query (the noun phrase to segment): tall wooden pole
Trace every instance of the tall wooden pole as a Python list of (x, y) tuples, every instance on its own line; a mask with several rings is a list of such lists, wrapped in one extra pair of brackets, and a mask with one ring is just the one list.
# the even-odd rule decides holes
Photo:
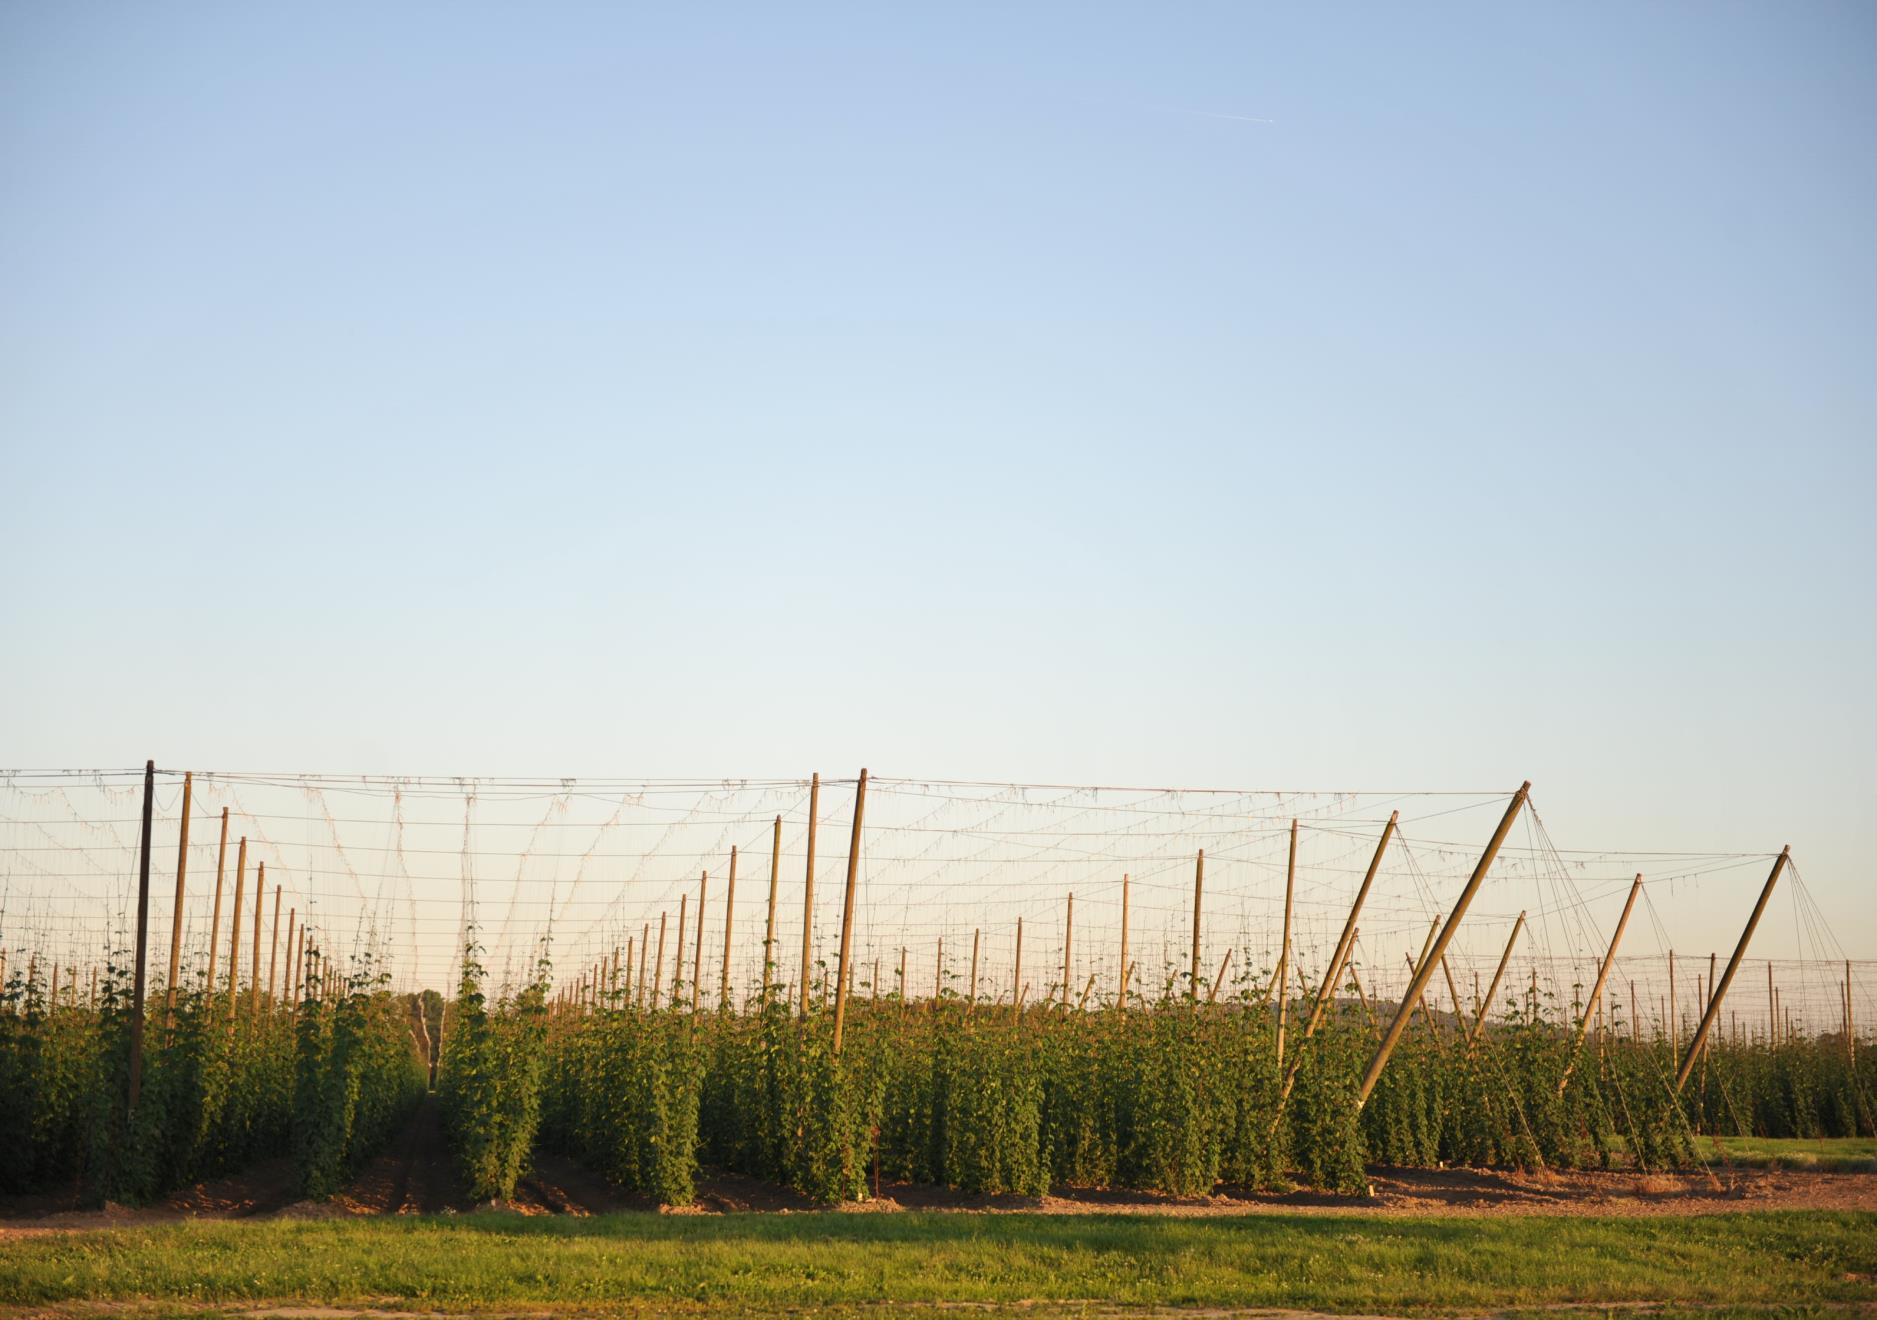
[(857, 783), (846, 875), (837, 970), (835, 1009), (832, 1046), (834, 1053), (838, 1054), (842, 1046), (846, 1005), (849, 989), (852, 928), (862, 836), (862, 828), (868, 771), (862, 767)]
[(282, 999), (290, 1008), (293, 1002), (295, 974), (295, 932), (297, 908), (290, 907), (287, 935), (287, 960), (282, 988)]
[(1845, 1024), (1848, 1059), (1854, 1068), (1856, 1060), (1856, 1047), (1853, 987), (1851, 960), (1845, 959)]
[(1276, 1061), (1279, 1068), (1283, 1066), (1289, 995), (1288, 989), (1292, 948), (1292, 913), (1298, 837), (1298, 823), (1294, 818), (1290, 825), (1281, 953), (1280, 957), (1276, 1023)]
[(166, 985), (165, 1030), (169, 1028), (173, 1014), (179, 970), (185, 910), (185, 886), (192, 801), (192, 772), (185, 772), (179, 829), (175, 892), (172, 916), (172, 930)]
[(1743, 932), (1739, 943), (1703, 1016), (1677, 1074), (1675, 1092), (1679, 1093), (1711, 1028), (1725, 994), (1732, 981), (1779, 877), (1789, 860), (1789, 844), (1783, 848), (1770, 871), (1760, 896)]
[(942, 935), (937, 938), (935, 961), (935, 991), (933, 999), (933, 1011), (936, 1012), (942, 998), (944, 961), (943, 954), (944, 940)]
[[(639, 956), (635, 1002), (635, 1008), (642, 1010), (646, 1007), (646, 995), (647, 977), (646, 966), (651, 949), (649, 935), (650, 927), (648, 921), (642, 924), (642, 932), (639, 944)], [(662, 963), (662, 948), (659, 955)], [(664, 917), (661, 912), (661, 924)]]
[[(974, 1007), (977, 993), (978, 980), (979, 955), (981, 939), (981, 929), (974, 929), (972, 950), (968, 1005)], [(1848, 963), (1847, 965), (1847, 985), (1848, 983)]]
[(679, 919), (676, 942), (674, 948), (674, 977), (669, 1003), (674, 1012), (681, 1007), (680, 995), (682, 990), (682, 967), (687, 917), (688, 895), (681, 895)]
[(224, 874), (228, 839), (229, 808), (223, 807), (220, 820), (220, 835), (217, 855), (216, 882), (212, 913), (205, 992), (209, 997), (213, 996), (219, 937), (219, 924), (222, 911)]
[(1676, 981), (1674, 952), (1671, 948), (1668, 952), (1668, 991), (1665, 1016), (1665, 1025), (1669, 1041), (1673, 1048), (1678, 1042), (1678, 1035), (1676, 1027)]
[(1200, 970), (1202, 920), (1201, 915), (1204, 866), (1204, 849), (1197, 852), (1194, 883), (1192, 947), (1189, 974), (1191, 997), (1197, 1001)]
[(1601, 997), (1634, 905), (1643, 885), (1643, 876), (1639, 873), (1635, 878), (1604, 958), (1601, 963), (1577, 1027), (1571, 1051), (1558, 1087), (1558, 1094), (1562, 1096), (1572, 1075), (1592, 1015), (1600, 1009)]
[(146, 761), (139, 856), (139, 883), (131, 1024), (128, 1087), (128, 1107), (134, 1111), (140, 1095), (144, 1028), (144, 1006), (149, 894), (154, 796), (154, 761)]
[(660, 983), (662, 979), (666, 931), (667, 914), (661, 910), (656, 962), (653, 970), (650, 1007), (653, 1012), (657, 1011), (660, 998)]
[(1206, 1001), (1209, 1005), (1215, 1003), (1219, 989), (1225, 978), (1235, 950), (1229, 946), (1219, 966), (1218, 972), (1209, 985)]
[(1062, 994), (1063, 1006), (1067, 1007), (1069, 994), (1071, 987), (1071, 964), (1073, 928), (1073, 892), (1067, 894), (1063, 963)]
[(1303, 1036), (1307, 1039), (1313, 1034), (1333, 999), (1343, 966), (1349, 957), (1361, 911), (1398, 822), (1398, 812), (1391, 812), (1349, 914), (1323, 981), (1317, 993)]
[(244, 894), (247, 839), (242, 835), (238, 848), (236, 889), (233, 897), (229, 969), (229, 1015), (232, 1020), (235, 1015), (238, 989), (241, 922)]
[(1122, 881), (1120, 943), (1117, 994), (1117, 1006), (1124, 1015), (1126, 1010), (1126, 981), (1128, 973), (1129, 911), (1129, 877), (1125, 872)]
[(277, 883), (275, 891), (270, 950), (268, 966), (267, 997), (270, 1004), (276, 1002), (275, 980), (278, 961), (280, 933), (279, 922), (282, 894), (282, 886)]
[(1015, 945), (1015, 957), (1013, 973), (1013, 1011), (1020, 1006), (1022, 978), (1023, 919), (1020, 915), (1017, 919)]
[(813, 956), (813, 896), (818, 818), (819, 777), (816, 771), (811, 778), (811, 783), (805, 871), (802, 946), (799, 1007), (800, 1014), (805, 1017), (809, 1011), (812, 960)]
[(1434, 963), (1446, 950), (1529, 795), (1530, 785), (1528, 780), (1515, 794), (1445, 925), (1430, 958), (1417, 971), (1410, 989), (1368, 1066), (1358, 1091), (1357, 1109), (1365, 1104), (1411, 1017), (1413, 1009), (1434, 971)]
[(1774, 967), (1770, 957), (1767, 961), (1767, 979), (1769, 1012), (1768, 1019), (1768, 1046), (1772, 1047), (1777, 1045), (1777, 993), (1774, 986)]
[(250, 1004), (250, 1018), (258, 1017), (261, 992), (261, 964), (262, 930), (265, 912), (265, 862), (260, 862), (257, 868), (256, 905), (254, 920)]
[(700, 888), (695, 945), (693, 976), (691, 987), (691, 1006), (693, 1013), (698, 1009), (702, 968), (702, 953), (704, 942), (708, 874), (705, 870), (700, 876)]
[(730, 988), (733, 929), (734, 895), (737, 872), (738, 854), (737, 846), (731, 848), (727, 881), (723, 955), (720, 985), (719, 1011), (727, 1011), (731, 1005), (731, 993)]
[(772, 857), (769, 878), (766, 931), (764, 941), (764, 963), (762, 989), (762, 1003), (765, 1008), (769, 1000), (775, 966), (775, 936), (782, 827), (782, 818), (779, 814), (774, 818), (772, 844)]
[(1522, 910), (1516, 921), (1494, 975), (1478, 1011), (1467, 1041), (1469, 1048), (1476, 1044), (1490, 1013), (1492, 1003), (1508, 967), (1512, 952), (1526, 919), (1526, 913)]

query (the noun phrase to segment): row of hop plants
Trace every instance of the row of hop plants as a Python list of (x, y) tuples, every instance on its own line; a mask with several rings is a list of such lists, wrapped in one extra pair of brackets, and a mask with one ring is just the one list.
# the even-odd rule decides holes
[(1370, 1166), (1679, 1167), (1716, 1158), (1707, 1134), (1848, 1135), (1871, 1131), (1868, 1100), (1877, 1079), (1868, 1053), (1853, 1070), (1840, 1041), (1792, 1042), (1776, 1050), (1714, 1042), (1689, 1086), (1676, 1096), (1671, 1046), (1612, 1034), (1580, 1042), (1573, 1023), (1535, 996), (1511, 995), (1477, 1038), (1451, 1013), (1415, 1017), (1365, 1106), (1354, 1103), (1380, 1024), (1342, 999), (1307, 1041), (1299, 1030), (1307, 1003), (1293, 1002), (1285, 1069), (1278, 1065), (1275, 1017), (1254, 988), (1214, 1005), (1171, 995), (1126, 1010), (970, 1005), (951, 995), (916, 1005), (855, 996), (838, 1054), (825, 1004), (802, 1017), (779, 991), (735, 1011), (692, 1013), (666, 1007), (649, 1010), (618, 999), (573, 1012), (548, 1007), (545, 963), (525, 990), (487, 1006), (476, 971), (454, 1006), (455, 1045), (446, 1044), (443, 1089), (456, 1100), (451, 1129), (477, 1195), (509, 1197), (536, 1143), (583, 1161), (621, 1185), (664, 1203), (689, 1203), (702, 1165), (750, 1174), (827, 1202), (864, 1198), (873, 1177), (941, 1185), (975, 1193), (1039, 1195), (1052, 1185), (1105, 1186), (1197, 1196), (1224, 1184), (1361, 1192)]
[(128, 1104), (133, 1005), (128, 969), (118, 957), (104, 970), (95, 999), (51, 1003), (36, 978), (13, 976), (0, 993), (0, 1192), (77, 1188), (83, 1202), (145, 1203), (194, 1181), (238, 1170), (256, 1161), (292, 1154), (296, 1188), (308, 1197), (329, 1194), (377, 1146), (422, 1093), (423, 1074), (392, 996), (362, 967), (327, 1003), (315, 975), (292, 1014), (272, 1002), (251, 1013), (249, 995), (182, 986), (147, 997), (139, 1098), (134, 1109)]

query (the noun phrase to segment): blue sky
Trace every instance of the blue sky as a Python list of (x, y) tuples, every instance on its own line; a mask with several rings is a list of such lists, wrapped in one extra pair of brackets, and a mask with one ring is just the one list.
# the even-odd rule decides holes
[[(1560, 844), (1771, 850), (1788, 841), (1847, 945), (1877, 947), (1865, 830), (1872, 794), (1877, 373), (1877, 18), (1867, 6), (852, 6), (11, 5), (0, 18), (0, 519), (8, 533), (0, 738), (5, 763), (488, 773), (931, 774), (1099, 783), (1471, 788), (1530, 779)], [(1687, 915), (1705, 949), (1752, 899), (1749, 882)]]

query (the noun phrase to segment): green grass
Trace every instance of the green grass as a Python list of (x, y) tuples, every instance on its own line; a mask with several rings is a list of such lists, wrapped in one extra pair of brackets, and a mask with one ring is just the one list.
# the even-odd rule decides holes
[(723, 1217), (622, 1215), (585, 1219), (532, 1219), (503, 1215), (255, 1223), (203, 1222), (0, 1240), (0, 1304), (138, 1303), (168, 1313), (291, 1301), (460, 1311), (482, 1308), (664, 1312), (716, 1305), (735, 1311), (846, 1309), (891, 1304), (1042, 1304), (1042, 1314), (1076, 1311), (1095, 1301), (1126, 1306), (1290, 1307), (1394, 1312), (1655, 1302), (1685, 1307), (1806, 1308), (1877, 1305), (1877, 1213), (1802, 1211), (1649, 1218), (1456, 1218), (1440, 1220), (1266, 1215), (1210, 1218), (1103, 1215), (821, 1214)]
[(1877, 1138), (1830, 1138), (1804, 1139), (1792, 1138), (1723, 1137), (1700, 1140), (1698, 1147), (1703, 1155), (1709, 1154), (1711, 1140), (1717, 1140), (1728, 1159), (1739, 1166), (1806, 1169), (1831, 1172), (1877, 1172)]

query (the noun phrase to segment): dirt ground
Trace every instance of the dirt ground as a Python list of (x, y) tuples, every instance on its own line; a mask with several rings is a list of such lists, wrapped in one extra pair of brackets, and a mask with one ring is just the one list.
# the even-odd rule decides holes
[[(787, 1213), (875, 1213), (907, 1210), (1006, 1213), (1132, 1213), (1187, 1216), (1266, 1212), (1403, 1216), (1532, 1215), (1669, 1215), (1800, 1208), (1877, 1210), (1877, 1174), (1731, 1168), (1716, 1164), (1712, 1170), (1654, 1174), (1613, 1171), (1519, 1172), (1495, 1170), (1373, 1168), (1371, 1198), (1343, 1197), (1308, 1191), (1274, 1193), (1224, 1187), (1210, 1197), (1183, 1198), (1131, 1191), (1061, 1187), (1040, 1198), (972, 1195), (930, 1186), (886, 1182), (878, 1198), (829, 1210), (783, 1187), (733, 1173), (705, 1171), (694, 1205), (662, 1211), (681, 1214)], [(620, 1211), (656, 1212), (658, 1207), (562, 1157), (541, 1153), (510, 1203), (479, 1205), (464, 1195), (448, 1157), (435, 1104), (424, 1105), (404, 1132), (341, 1193), (325, 1203), (295, 1200), (290, 1162), (280, 1158), (180, 1190), (152, 1206), (79, 1209), (76, 1189), (0, 1198), (0, 1236), (201, 1219), (322, 1218), (358, 1215), (475, 1213), (494, 1209), (530, 1214), (590, 1215)]]

